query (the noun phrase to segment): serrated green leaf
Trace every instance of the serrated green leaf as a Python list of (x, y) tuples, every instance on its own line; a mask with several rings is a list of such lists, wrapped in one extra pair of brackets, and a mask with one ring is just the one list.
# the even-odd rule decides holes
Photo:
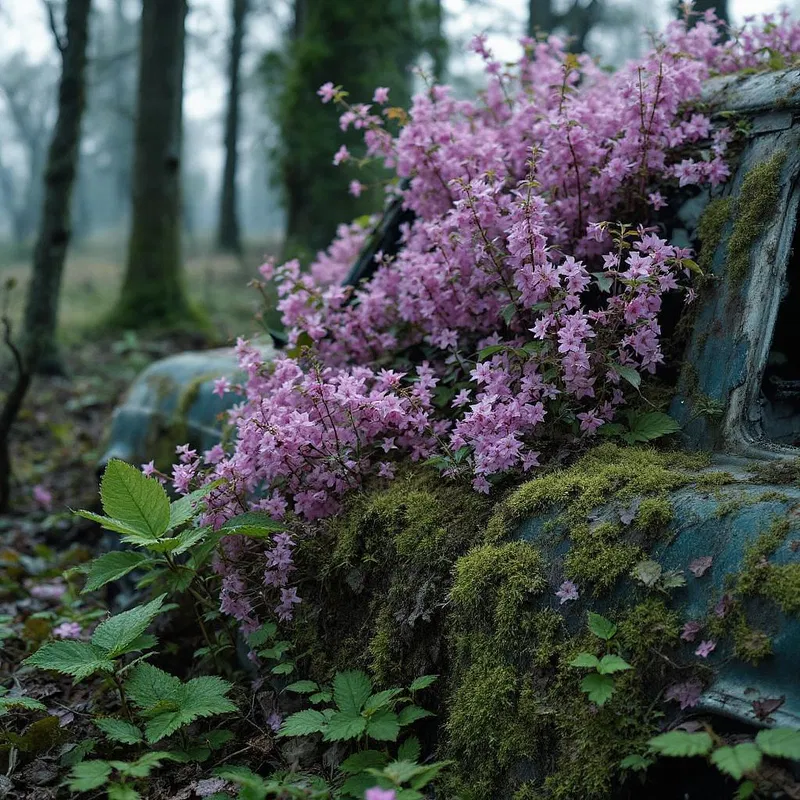
[(107, 796), (108, 800), (141, 800), (141, 794), (128, 784), (109, 783), (106, 788)]
[(124, 688), (129, 700), (136, 706), (143, 710), (152, 708), (166, 700), (176, 700), (180, 691), (181, 683), (180, 679), (146, 662), (141, 662), (131, 669)]
[(680, 426), (673, 418), (661, 412), (649, 412), (642, 414), (636, 414), (632, 413), (628, 415), (629, 429), (624, 438), (630, 443), (647, 442), (680, 431)]
[(397, 696), (403, 693), (402, 689), (393, 688), (382, 691), (370, 696), (364, 705), (364, 711), (373, 711), (390, 705)]
[(398, 715), (394, 712), (388, 709), (383, 709), (378, 711), (368, 719), (366, 731), (368, 736), (372, 739), (378, 741), (396, 741), (400, 732), (400, 724)]
[(170, 503), (163, 487), (158, 480), (144, 476), (139, 469), (118, 459), (112, 459), (105, 469), (101, 483), (101, 500), (105, 514), (129, 526), (138, 532), (154, 538), (161, 536), (168, 528), (170, 519)]
[(352, 715), (342, 712), (336, 712), (331, 715), (324, 732), (324, 741), (344, 741), (358, 738), (366, 730), (367, 722), (365, 718), (360, 715)]
[(678, 570), (669, 570), (663, 574), (661, 581), (661, 585), (663, 589), (672, 589), (679, 588), (686, 585), (686, 580), (682, 571)]
[(252, 633), (248, 635), (247, 640), (251, 648), (255, 648), (273, 639), (277, 631), (277, 627), (275, 623), (264, 623), (263, 625)]
[(612, 654), (606, 654), (600, 661), (597, 667), (598, 673), (604, 675), (632, 669), (632, 666), (619, 656)]
[(340, 771), (346, 774), (357, 774), (369, 768), (381, 768), (387, 764), (389, 760), (388, 756), (384, 753), (374, 750), (364, 750), (353, 754), (343, 761), (339, 767)]
[(506, 325), (510, 325), (511, 321), (516, 314), (518, 310), (516, 304), (512, 302), (505, 306), (501, 311), (501, 315), (506, 324)]
[(691, 733), (680, 730), (673, 730), (650, 739), (648, 745), (651, 750), (664, 756), (675, 757), (689, 757), (706, 755), (713, 749), (713, 741), (707, 732), (699, 732)]
[(110, 618), (101, 623), (96, 629), (91, 640), (93, 644), (108, 651), (109, 656), (116, 656), (125, 653), (130, 644), (140, 636), (160, 612), (166, 595), (162, 594), (150, 602), (121, 613)]
[(284, 690), (285, 691), (301, 694), (309, 694), (316, 693), (319, 689), (318, 683), (308, 680), (300, 680), (286, 686)]
[(620, 769), (625, 770), (631, 770), (635, 772), (647, 770), (654, 762), (650, 759), (636, 754), (628, 756), (621, 761), (619, 765)]
[[(413, 790), (418, 790), (423, 788), (436, 778), (441, 771), (453, 763), (452, 761), (440, 761), (422, 766), (414, 777), (410, 781), (410, 788)], [(397, 800), (401, 800), (399, 793)]]
[(93, 560), (88, 567), (86, 583), (82, 591), (84, 594), (98, 589), (112, 581), (118, 580), (150, 560), (145, 554), (124, 550), (108, 552)]
[(491, 345), (484, 348), (478, 353), (478, 361), (483, 361), (497, 354), (505, 351), (509, 349), (509, 345), (505, 344), (497, 344), (495, 345)]
[(134, 725), (126, 721), (110, 718), (101, 718), (103, 717), (92, 720), (95, 725), (112, 741), (133, 745), (143, 741), (142, 732)]
[(415, 762), (419, 761), (421, 753), (421, 747), (418, 737), (411, 736), (404, 740), (399, 747), (397, 753), (398, 760), (405, 760)]
[(644, 585), (649, 588), (655, 587), (662, 575), (662, 568), (659, 563), (651, 559), (646, 559), (636, 564), (633, 570), (632, 575)]
[(174, 555), (179, 555), (189, 550), (202, 542), (211, 532), (211, 528), (207, 526), (196, 528), (189, 528), (178, 535), (177, 540), (178, 544), (173, 551)]
[(373, 774), (366, 772), (352, 775), (345, 780), (339, 790), (342, 797), (351, 798), (357, 800), (361, 800), (364, 798), (366, 791), (376, 786), (378, 782)]
[(318, 711), (311, 709), (307, 709), (302, 711), (294, 713), (285, 719), (277, 735), (280, 737), (297, 736), (302, 736), (322, 732), (325, 728), (327, 724), (326, 718)]
[(112, 672), (115, 665), (105, 650), (88, 643), (71, 640), (64, 640), (45, 644), (22, 663), (72, 676), (76, 682), (84, 679), (98, 671)]
[(358, 671), (347, 671), (336, 674), (333, 684), (333, 692), (334, 700), (339, 710), (343, 713), (353, 717), (359, 715), (365, 703), (372, 693), (372, 682), (364, 672)]
[(414, 705), (409, 705), (401, 709), (398, 715), (399, 724), (405, 727), (420, 719), (433, 716), (433, 713)]
[(309, 696), (309, 701), (313, 704), (322, 703), (326, 703), (330, 702), (333, 698), (332, 693), (327, 691), (323, 691), (315, 693)]
[(295, 664), (292, 662), (283, 662), (278, 664), (271, 669), (271, 673), (277, 675), (287, 675), (292, 673), (295, 668)]
[(754, 795), (756, 788), (756, 784), (749, 780), (742, 783), (738, 788), (734, 796), (734, 800), (747, 800)]
[(788, 728), (772, 728), (774, 729), (761, 730), (756, 736), (755, 742), (762, 752), (773, 757), (800, 761), (800, 731)]
[(173, 530), (186, 522), (197, 514), (205, 497), (215, 488), (220, 484), (220, 481), (216, 481), (181, 497), (170, 504), (170, 513), (168, 530)]
[(594, 672), (584, 677), (581, 683), (581, 690), (586, 693), (589, 700), (600, 706), (604, 705), (613, 695), (615, 688), (614, 680), (609, 676)]
[(0, 696), (0, 716), (6, 714), (8, 708), (18, 708), (26, 710), (39, 711), (47, 711), (46, 706), (41, 702), (30, 697), (22, 696)]
[(763, 756), (761, 751), (753, 742), (746, 742), (732, 746), (722, 746), (713, 751), (710, 758), (711, 762), (722, 772), (731, 776), (736, 780), (740, 780), (747, 774), (756, 771), (761, 763)]
[(417, 678), (410, 684), (409, 690), (411, 693), (422, 690), (429, 687), (438, 679), (439, 675), (425, 675)]
[(111, 774), (112, 768), (106, 761), (98, 760), (87, 760), (76, 764), (71, 771), (67, 783), (70, 790), (76, 792), (90, 791), (104, 785)]
[(596, 668), (600, 662), (598, 658), (593, 654), (582, 652), (577, 655), (570, 663), (570, 666), (581, 668)]
[[(98, 514), (85, 510), (79, 510), (75, 512), (76, 515), (94, 522), (98, 524), (105, 529), (117, 533), (125, 535), (142, 536), (141, 533), (129, 525), (120, 520), (103, 515)], [(150, 537), (144, 537), (145, 541), (149, 541)]]
[(617, 374), (631, 385), (638, 390), (641, 385), (641, 376), (637, 370), (631, 367), (618, 364), (614, 364), (612, 368)]
[(275, 520), (265, 512), (250, 511), (228, 520), (219, 528), (219, 532), (225, 535), (241, 535), (256, 538), (263, 538), (286, 529), (286, 524)]
[(617, 625), (600, 615), (593, 612), (588, 612), (588, 627), (591, 632), (599, 638), (608, 641), (617, 633)]
[(607, 293), (611, 290), (613, 283), (613, 278), (603, 272), (591, 272), (592, 276), (596, 278), (597, 284), (601, 291)]

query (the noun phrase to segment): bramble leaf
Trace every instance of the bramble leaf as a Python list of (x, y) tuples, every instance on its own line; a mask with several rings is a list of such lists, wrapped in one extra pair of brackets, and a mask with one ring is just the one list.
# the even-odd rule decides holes
[(340, 771), (346, 774), (357, 774), (369, 768), (380, 768), (386, 765), (390, 758), (384, 753), (374, 750), (365, 750), (353, 754), (343, 761), (339, 767)]
[(71, 791), (78, 792), (90, 791), (99, 787), (106, 783), (111, 773), (112, 769), (108, 762), (100, 760), (87, 760), (76, 764), (72, 769), (68, 781), (68, 787)]
[(143, 741), (143, 737), (141, 731), (134, 725), (126, 721), (107, 717), (103, 718), (102, 717), (93, 719), (93, 723), (112, 741), (133, 745)]
[(359, 714), (353, 715), (342, 712), (336, 712), (331, 715), (324, 733), (324, 741), (344, 741), (358, 738), (366, 730), (367, 720)]
[(202, 500), (215, 488), (220, 484), (220, 481), (215, 481), (170, 503), (170, 510), (168, 530), (173, 530), (183, 524), (196, 515)]
[(711, 737), (707, 732), (697, 732), (691, 733), (681, 730), (674, 730), (667, 733), (661, 734), (649, 740), (648, 745), (652, 750), (664, 756), (677, 757), (688, 757), (706, 755), (711, 751), (713, 744)]
[(613, 677), (595, 672), (586, 676), (581, 683), (581, 690), (587, 694), (589, 700), (600, 706), (604, 705), (613, 695), (615, 687)]
[(588, 612), (588, 626), (590, 631), (599, 638), (608, 641), (617, 633), (617, 625), (598, 614), (592, 612)]
[(369, 718), (367, 725), (367, 735), (371, 738), (377, 741), (396, 741), (400, 731), (400, 722), (396, 713), (388, 709), (384, 709), (379, 711)]
[(738, 781), (745, 775), (757, 770), (763, 758), (761, 750), (753, 742), (746, 742), (731, 746), (725, 746), (717, 748), (711, 755), (711, 760), (721, 772), (728, 774)]
[(641, 385), (641, 376), (637, 370), (631, 367), (618, 364), (613, 364), (612, 370), (636, 389), (639, 389)]
[(404, 760), (418, 762), (421, 754), (421, 746), (419, 741), (420, 740), (413, 736), (407, 738), (399, 747), (397, 753), (398, 760)]
[(286, 718), (276, 736), (282, 737), (291, 736), (303, 736), (321, 732), (326, 729), (327, 721), (323, 714), (318, 711), (311, 709), (307, 709), (293, 714)]
[(158, 480), (144, 476), (139, 469), (118, 459), (112, 459), (105, 469), (101, 483), (101, 499), (104, 512), (110, 517), (119, 521), (140, 533), (154, 539), (160, 536), (168, 529), (170, 518), (170, 504), (165, 490)]
[(755, 740), (756, 744), (764, 754), (774, 757), (800, 761), (800, 731), (787, 728), (774, 728), (759, 731)]
[(425, 675), (417, 678), (410, 684), (409, 691), (413, 693), (429, 687), (438, 679), (439, 675)]
[(107, 651), (92, 644), (71, 640), (66, 640), (46, 643), (22, 663), (72, 676), (76, 682), (80, 681), (99, 671), (113, 672), (115, 666)]
[(273, 533), (285, 530), (286, 524), (275, 520), (266, 512), (250, 511), (228, 520), (218, 530), (225, 535), (241, 535), (258, 538), (270, 537)]
[(107, 619), (96, 628), (91, 640), (92, 644), (107, 650), (110, 657), (121, 655), (128, 651), (128, 647), (142, 634), (160, 612), (166, 595), (162, 594), (149, 603), (138, 606)]
[(633, 667), (618, 655), (608, 654), (603, 656), (597, 667), (597, 671), (601, 674), (611, 674), (616, 672), (629, 670)]
[(87, 572), (87, 580), (82, 592), (84, 594), (98, 589), (112, 581), (118, 580), (141, 565), (149, 560), (147, 555), (133, 551), (123, 550), (105, 553), (91, 562)]
[(629, 443), (646, 442), (680, 431), (681, 427), (675, 420), (668, 415), (661, 412), (649, 412), (642, 414), (629, 413), (628, 417), (629, 429), (622, 437)]
[(398, 715), (398, 719), (401, 726), (407, 726), (420, 719), (435, 715), (431, 712), (414, 705), (409, 705), (401, 709)]
[(334, 678), (333, 687), (334, 701), (341, 712), (349, 716), (358, 716), (372, 692), (372, 682), (364, 672), (358, 671), (338, 672)]
[(284, 691), (292, 692), (300, 694), (312, 694), (318, 692), (319, 688), (318, 684), (316, 682), (308, 680), (299, 680), (285, 687)]
[(570, 666), (582, 668), (597, 668), (600, 662), (598, 658), (592, 654), (583, 652), (579, 654), (570, 662)]
[(18, 708), (26, 710), (39, 711), (45, 711), (46, 707), (43, 703), (30, 697), (24, 696), (10, 696), (4, 695), (0, 697), (0, 716), (7, 714), (9, 708)]

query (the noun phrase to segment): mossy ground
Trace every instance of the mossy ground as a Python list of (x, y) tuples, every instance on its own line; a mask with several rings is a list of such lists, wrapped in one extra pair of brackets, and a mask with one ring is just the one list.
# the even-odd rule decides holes
[[(707, 686), (713, 671), (693, 657), (679, 636), (684, 621), (667, 592), (648, 590), (628, 577), (633, 566), (669, 537), (673, 512), (671, 493), (688, 485), (713, 494), (734, 480), (728, 473), (711, 472), (707, 456), (604, 444), (587, 453), (573, 465), (526, 482), (497, 502), (475, 494), (468, 486), (445, 480), (429, 467), (409, 468), (391, 484), (377, 483), (352, 497), (343, 511), (298, 545), (297, 560), (306, 600), (297, 621), (298, 651), (304, 653), (313, 678), (327, 681), (336, 669), (359, 667), (372, 670), (382, 685), (401, 685), (424, 673), (443, 675), (431, 703), (439, 712), (439, 720), (423, 733), (441, 756), (456, 762), (441, 788), (442, 796), (464, 800), (606, 798), (620, 782), (619, 762), (629, 754), (644, 752), (644, 742), (659, 729), (665, 708), (658, 701), (667, 685), (696, 676)], [(634, 667), (616, 676), (617, 692), (602, 708), (591, 705), (579, 688), (583, 672), (568, 665), (578, 652), (604, 653), (602, 643), (586, 631), (584, 611), (595, 607), (619, 625), (615, 647)], [(733, 611), (720, 625), (720, 634), (731, 638), (733, 656), (754, 663), (770, 656), (770, 636), (749, 624), (737, 595)], [(768, 541), (753, 545), (741, 581), (743, 598), (749, 569), (762, 570), (761, 557), (772, 552), (782, 533), (773, 530)], [(788, 581), (781, 565), (772, 565), (769, 584), (774, 601), (787, 608)], [(553, 592), (565, 577), (579, 583), (582, 601), (561, 607)], [(525, 539), (524, 520), (544, 515), (550, 520), (533, 541)], [(633, 516), (627, 525), (618, 518), (624, 509)]]

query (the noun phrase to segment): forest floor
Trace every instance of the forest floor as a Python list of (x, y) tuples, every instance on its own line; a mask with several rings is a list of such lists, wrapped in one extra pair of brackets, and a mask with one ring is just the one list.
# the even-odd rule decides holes
[[(256, 277), (262, 253), (254, 248), (242, 263), (233, 258), (198, 256), (187, 259), (187, 281), (193, 301), (207, 312), (212, 325), (212, 335), (186, 334), (171, 337), (105, 332), (96, 325), (112, 307), (122, 275), (121, 266), (99, 252), (79, 254), (70, 259), (66, 269), (60, 313), (60, 344), (65, 376), (37, 376), (12, 433), (12, 512), (0, 516), (0, 687), (13, 688), (8, 682), (31, 647), (47, 638), (58, 625), (72, 622), (86, 627), (104, 611), (94, 601), (71, 602), (62, 573), (95, 557), (104, 545), (98, 526), (74, 516), (71, 509), (99, 508), (97, 465), (111, 413), (137, 374), (151, 362), (176, 352), (224, 346), (259, 329), (254, 317), (261, 304), (260, 294), (247, 283)], [(65, 792), (57, 783), (69, 758), (70, 749), (45, 748), (47, 755), (37, 756), (37, 743), (30, 743), (31, 751), (17, 750), (16, 763), (7, 763), (8, 752), (0, 745), (0, 798), (57, 798)], [(54, 706), (47, 711), (59, 718), (63, 727), (58, 739), (66, 743), (84, 740), (94, 732), (80, 711), (89, 704), (92, 685), (71, 688), (69, 678), (54, 682), (41, 672), (24, 686), (30, 696)], [(11, 314), (17, 331), (29, 263), (0, 266), (0, 283), (13, 276), (19, 279), (12, 298)], [(0, 398), (11, 382), (11, 364), (6, 352), (0, 355)], [(170, 797), (174, 790), (168, 786), (154, 796)], [(69, 711), (62, 705), (69, 697)]]

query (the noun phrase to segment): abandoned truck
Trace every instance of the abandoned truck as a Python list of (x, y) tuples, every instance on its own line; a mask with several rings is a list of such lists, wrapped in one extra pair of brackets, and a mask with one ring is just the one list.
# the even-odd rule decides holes
[[(715, 191), (688, 198), (675, 211), (669, 233), (674, 244), (694, 246), (707, 277), (684, 326), (670, 396), (663, 405), (680, 427), (670, 448), (602, 443), (569, 466), (551, 469), (490, 503), (435, 478), (400, 475), (390, 488), (360, 495), (332, 522), (330, 546), (305, 553), (320, 575), (320, 585), (305, 587), (315, 614), (306, 635), (311, 668), (321, 674), (341, 662), (369, 666), (389, 681), (406, 674), (442, 673), (439, 718), (425, 735), (438, 739), (441, 756), (455, 760), (474, 786), (457, 796), (535, 798), (541, 785), (558, 786), (562, 797), (726, 797), (736, 787), (707, 766), (652, 760), (645, 749), (634, 750), (619, 771), (620, 742), (635, 742), (643, 729), (667, 730), (682, 721), (689, 732), (705, 724), (739, 742), (768, 726), (800, 728), (800, 362), (800, 268), (797, 218), (800, 201), (800, 69), (716, 79), (708, 83), (705, 100), (714, 113), (737, 121), (746, 134), (733, 178)], [(154, 457), (168, 463), (176, 445), (185, 441), (205, 450), (221, 439), (225, 411), (237, 398), (213, 394), (213, 379), (237, 373), (232, 350), (177, 355), (152, 365), (136, 381), (113, 417), (105, 456), (138, 464)], [(638, 656), (650, 674), (617, 673), (612, 682), (621, 698), (613, 711), (588, 705), (578, 686), (586, 670), (571, 665), (595, 638), (618, 640), (621, 652)], [(374, 254), (397, 246), (401, 207), (389, 209), (347, 280), (367, 280)], [(595, 588), (566, 604), (557, 593), (565, 562)], [(785, 761), (774, 769), (773, 796), (800, 796)], [(613, 620), (612, 629), (586, 631), (587, 611)], [(490, 533), (469, 549), (475, 527)], [(552, 748), (553, 736), (569, 742), (568, 751)], [(686, 657), (705, 646), (707, 658), (690, 661)]]

